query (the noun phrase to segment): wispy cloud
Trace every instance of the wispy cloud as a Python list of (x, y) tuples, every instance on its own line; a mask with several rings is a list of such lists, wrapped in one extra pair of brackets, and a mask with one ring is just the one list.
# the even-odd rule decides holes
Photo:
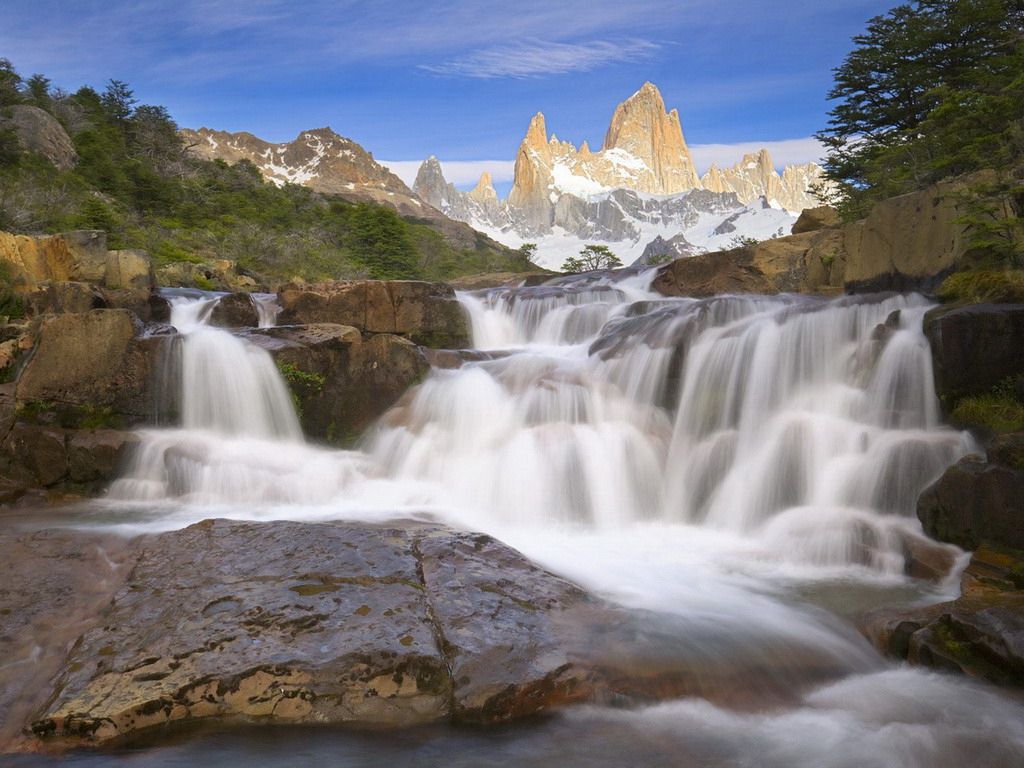
[[(474, 186), (483, 172), (490, 172), (495, 185), (513, 181), (514, 160), (483, 160), (457, 161), (441, 161), (442, 170), (447, 180), (458, 187)], [(422, 161), (418, 160), (378, 160), (411, 187)]]
[(652, 56), (661, 46), (657, 43), (647, 40), (633, 38), (621, 40), (596, 40), (573, 43), (556, 42), (533, 39), (514, 44), (481, 49), (436, 65), (422, 63), (419, 68), (437, 75), (469, 77), (485, 79), (500, 78), (527, 78), (561, 74), (577, 71), (588, 71), (606, 65), (640, 60)]

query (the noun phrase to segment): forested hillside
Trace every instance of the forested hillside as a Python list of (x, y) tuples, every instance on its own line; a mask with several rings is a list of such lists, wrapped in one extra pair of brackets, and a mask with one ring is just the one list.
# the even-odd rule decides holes
[[(534, 268), (524, 256), (480, 237), (474, 250), (456, 249), (426, 223), (404, 218), (387, 207), (322, 195), (296, 185), (275, 186), (263, 181), (253, 164), (199, 160), (188, 153), (170, 113), (163, 107), (139, 104), (128, 84), (112, 79), (101, 92), (86, 86), (71, 94), (54, 87), (43, 74), (23, 79), (9, 61), (0, 59), (0, 230), (34, 234), (80, 229), (105, 229), (111, 248), (140, 248), (149, 251), (157, 268), (177, 262), (201, 263), (225, 258), (266, 285), (297, 277), (309, 280), (332, 278), (444, 278), (489, 271), (520, 271)], [(41, 139), (52, 128), (54, 142), (64, 154), (56, 161), (26, 145), (26, 134)]]

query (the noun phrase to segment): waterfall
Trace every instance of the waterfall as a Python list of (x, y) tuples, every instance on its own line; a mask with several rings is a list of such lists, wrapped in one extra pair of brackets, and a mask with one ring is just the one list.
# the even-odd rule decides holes
[[(114, 498), (151, 500), (182, 496), (215, 500), (226, 498), (262, 500), (274, 498), (272, 448), (264, 443), (289, 445), (302, 444), (303, 436), (289, 391), (268, 352), (230, 333), (207, 325), (219, 295), (171, 296), (171, 323), (182, 336), (171, 341), (173, 360), (167, 367), (177, 375), (180, 429), (145, 430), (128, 472), (113, 484), (109, 494)], [(255, 462), (251, 460), (263, 452), (268, 457)], [(269, 309), (262, 317), (274, 319)]]
[(920, 326), (929, 302), (919, 296), (879, 295), (831, 299), (803, 296), (721, 296), (705, 299), (667, 299), (649, 291), (651, 272), (621, 276), (614, 273), (566, 278), (543, 285), (459, 294), (472, 322), (475, 346), (496, 353), (453, 370), (436, 370), (365, 438), (362, 452), (331, 451), (304, 444), (287, 390), (266, 352), (206, 323), (217, 297), (175, 297), (172, 322), (181, 332), (181, 429), (147, 431), (132, 470), (111, 491), (118, 498), (176, 498), (221, 505), (320, 505), (324, 510), (393, 513), (443, 510), (470, 526), (487, 530), (556, 527), (611, 531), (648, 523), (720, 532), (756, 543), (765, 556), (812, 566), (862, 568), (875, 573), (903, 574), (911, 547), (923, 539), (914, 511), (917, 495), (949, 465), (976, 447), (968, 435), (942, 426), (932, 384), (931, 357)]

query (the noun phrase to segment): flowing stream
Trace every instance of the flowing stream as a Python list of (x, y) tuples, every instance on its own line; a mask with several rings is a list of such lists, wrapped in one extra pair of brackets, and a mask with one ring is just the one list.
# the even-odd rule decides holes
[[(666, 299), (650, 291), (648, 274), (565, 278), (555, 284), (461, 295), (479, 354), (456, 370), (436, 370), (351, 451), (329, 450), (304, 443), (286, 387), (267, 352), (205, 322), (217, 297), (176, 297), (171, 321), (182, 333), (169, 370), (180, 384), (180, 428), (146, 430), (133, 464), (88, 515), (88, 524), (132, 532), (174, 529), (211, 516), (256, 520), (428, 518), (488, 532), (611, 600), (684, 618), (678, 643), (709, 666), (767, 666), (798, 690), (809, 658), (824, 659), (843, 676), (802, 694), (797, 704), (760, 711), (735, 711), (696, 698), (630, 711), (581, 708), (542, 724), (481, 734), (431, 728), (385, 738), (290, 731), (275, 734), (276, 764), (398, 765), (1005, 766), (1024, 764), (1024, 709), (983, 685), (886, 663), (853, 628), (848, 618), (876, 604), (947, 599), (957, 590), (957, 573), (940, 585), (907, 576), (917, 559), (930, 557), (963, 564), (964, 554), (924, 538), (913, 510), (919, 492), (961, 456), (978, 448), (967, 434), (942, 426), (932, 383), (931, 358), (920, 324), (929, 304), (921, 296), (881, 295), (825, 299), (802, 296)], [(267, 734), (245, 733), (121, 757), (129, 764), (247, 764)], [(261, 325), (274, 322), (269, 300), (261, 312)]]

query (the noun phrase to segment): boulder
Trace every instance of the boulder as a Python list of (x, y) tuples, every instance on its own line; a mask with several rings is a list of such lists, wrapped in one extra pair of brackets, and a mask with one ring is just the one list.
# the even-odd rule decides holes
[(16, 394), (19, 403), (33, 403), (36, 407), (81, 411), (85, 415), (104, 414), (121, 417), (127, 424), (151, 420), (158, 405), (152, 398), (161, 388), (154, 386), (153, 376), (159, 376), (164, 339), (160, 337), (139, 337), (140, 323), (130, 311), (119, 309), (97, 309), (86, 313), (58, 315), (47, 320), (42, 324), (36, 350), (18, 378)]
[(133, 448), (138, 444), (138, 436), (132, 432), (111, 429), (71, 430), (67, 437), (67, 449), (69, 477), (72, 483), (102, 485), (111, 482), (117, 478)]
[(280, 326), (247, 332), (246, 338), (268, 350), (277, 362), (297, 401), (300, 419), (306, 436), (336, 445), (349, 446), (379, 417), (400, 399), (403, 394), (425, 376), (429, 368), (422, 351), (408, 340), (391, 334), (375, 334), (366, 339), (352, 326), (321, 323), (303, 326)]
[(4, 442), (4, 447), (9, 456), (9, 460), (28, 470), (37, 484), (44, 487), (53, 485), (66, 478), (68, 471), (68, 457), (64, 430), (19, 423), (14, 426)]
[(177, 262), (165, 265), (158, 270), (156, 276), (159, 285), (165, 286), (197, 288), (205, 290), (244, 291), (253, 291), (260, 287), (252, 277), (242, 273), (234, 262), (227, 260), (214, 260), (210, 262), (199, 263), (187, 262)]
[(250, 293), (234, 293), (221, 297), (213, 308), (209, 321), (210, 325), (229, 328), (256, 328), (259, 324), (258, 314)]
[(997, 684), (1017, 687), (1024, 684), (1024, 562), (1022, 553), (997, 548), (983, 547), (974, 553), (961, 581), (961, 596), (955, 600), (932, 606), (876, 610), (864, 616), (860, 623), (862, 632), (884, 653), (913, 664), (966, 674)]
[(837, 211), (829, 206), (821, 206), (813, 208), (808, 208), (803, 210), (792, 227), (791, 234), (795, 235), (827, 228), (832, 228), (840, 226), (842, 222)]
[(278, 294), (282, 310), (278, 318), (280, 324), (332, 323), (352, 326), (365, 333), (385, 333), (401, 335), (423, 346), (447, 348), (464, 348), (470, 346), (471, 340), (468, 320), (451, 287), (445, 284), (416, 281), (339, 281), (312, 285), (286, 284)]
[(961, 397), (984, 394), (1008, 377), (1024, 374), (1024, 304), (975, 304), (961, 307), (938, 306), (926, 315), (923, 328), (931, 347), (937, 395), (948, 413)]
[(842, 234), (837, 230), (824, 230), (773, 239), (729, 251), (709, 253), (678, 259), (660, 267), (651, 288), (666, 296), (705, 297), (723, 293), (827, 292), (838, 289), (840, 272), (836, 265), (842, 246)]
[(29, 313), (34, 316), (70, 313), (83, 313), (106, 306), (106, 300), (100, 291), (90, 283), (69, 281), (45, 281), (38, 284), (37, 288), (28, 294), (26, 303)]
[(110, 289), (149, 289), (155, 286), (155, 278), (150, 258), (147, 252), (142, 250), (110, 250), (107, 254), (104, 276), (104, 286)]
[(918, 500), (917, 513), (926, 533), (935, 538), (952, 543), (966, 549), (974, 549), (983, 543), (1000, 545), (1024, 549), (1024, 471), (1008, 466), (986, 462), (975, 456), (968, 456), (946, 470), (940, 478), (923, 492)]
[(78, 163), (78, 157), (71, 139), (59, 121), (49, 113), (38, 107), (30, 105), (11, 105), (0, 110), (0, 129), (13, 129), (21, 145), (25, 150), (42, 155), (59, 170), (68, 171)]

